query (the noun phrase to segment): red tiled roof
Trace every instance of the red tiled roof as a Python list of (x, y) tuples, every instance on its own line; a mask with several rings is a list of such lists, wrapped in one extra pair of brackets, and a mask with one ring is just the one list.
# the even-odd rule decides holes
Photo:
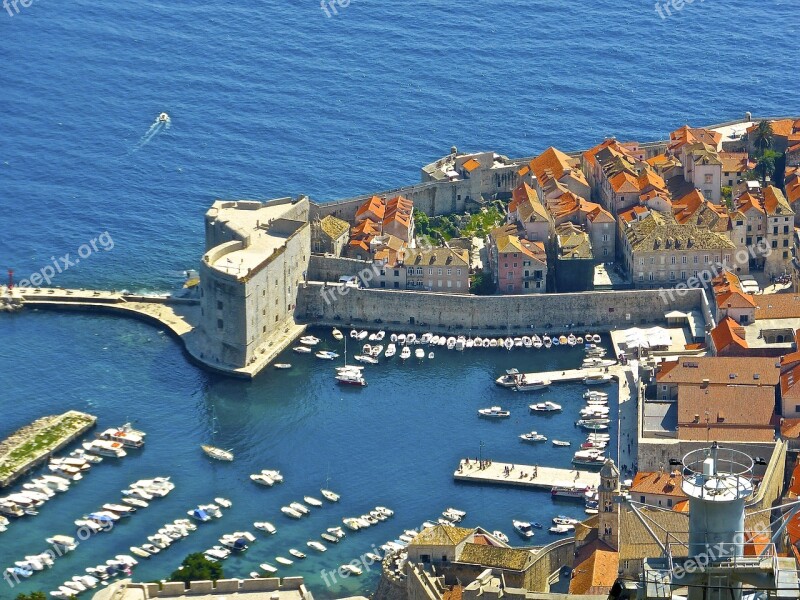
[(717, 352), (721, 352), (731, 346), (744, 350), (749, 348), (746, 340), (742, 334), (744, 333), (744, 328), (731, 318), (726, 316), (711, 332), (711, 336)]
[(665, 361), (661, 363), (655, 379), (660, 383), (674, 383), (701, 384), (707, 378), (712, 385), (722, 385), (777, 386), (780, 374), (777, 359), (760, 357), (681, 357), (674, 361)]

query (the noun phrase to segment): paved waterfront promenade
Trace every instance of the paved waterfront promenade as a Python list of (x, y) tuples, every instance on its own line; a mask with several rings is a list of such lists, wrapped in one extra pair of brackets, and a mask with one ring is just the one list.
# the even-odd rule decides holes
[[(475, 460), (461, 459), (458, 469), (454, 473), (454, 480), (478, 483), (506, 485), (550, 490), (554, 486), (598, 487), (600, 480), (599, 473), (595, 472), (539, 466), (527, 465), (494, 462), (480, 469)], [(513, 470), (506, 474), (505, 469), (513, 466)]]

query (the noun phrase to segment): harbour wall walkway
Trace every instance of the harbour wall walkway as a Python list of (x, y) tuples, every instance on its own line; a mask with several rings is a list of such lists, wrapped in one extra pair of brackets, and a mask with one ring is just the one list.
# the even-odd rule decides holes
[(247, 379), (255, 376), (304, 331), (305, 326), (292, 323), (282, 323), (274, 329), (270, 342), (256, 362), (244, 366), (223, 364), (215, 362), (209, 349), (209, 344), (198, 327), (201, 315), (199, 301), (194, 299), (176, 298), (168, 295), (146, 296), (99, 290), (48, 288), (15, 288), (10, 295), (7, 288), (0, 287), (0, 295), (7, 302), (3, 305), (12, 312), (19, 310), (53, 310), (58, 311), (100, 313), (136, 319), (166, 331), (178, 341), (190, 362), (206, 370), (227, 376)]
[(702, 302), (702, 289), (689, 289), (684, 295), (662, 296), (656, 290), (641, 290), (560, 294), (539, 294), (511, 296), (476, 296), (395, 290), (365, 289), (313, 282), (299, 286), (296, 315), (297, 321), (338, 327), (389, 328), (393, 325), (408, 331), (455, 332), (502, 336), (530, 331), (556, 333), (575, 329), (579, 331), (602, 331), (651, 323), (663, 324), (665, 312), (677, 310), (686, 312), (699, 309)]

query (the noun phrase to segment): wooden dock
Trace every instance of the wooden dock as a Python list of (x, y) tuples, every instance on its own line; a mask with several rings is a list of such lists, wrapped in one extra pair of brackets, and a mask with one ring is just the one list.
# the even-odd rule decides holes
[[(534, 465), (527, 465), (493, 462), (481, 469), (474, 460), (462, 459), (458, 468), (454, 473), (454, 480), (476, 483), (505, 485), (549, 490), (555, 486), (598, 487), (600, 482), (600, 477), (598, 472), (540, 466), (536, 465), (536, 476), (534, 477)], [(506, 467), (510, 468), (514, 467), (507, 476), (505, 471)]]

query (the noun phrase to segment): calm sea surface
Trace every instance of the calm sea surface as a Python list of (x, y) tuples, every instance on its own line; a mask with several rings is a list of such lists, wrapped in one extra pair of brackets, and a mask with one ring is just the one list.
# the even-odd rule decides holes
[[(746, 110), (765, 115), (800, 113), (800, 89), (791, 83), (791, 43), (800, 28), (796, 4), (788, 0), (696, 2), (661, 20), (651, 2), (566, 2), (555, 0), (462, 3), (359, 0), (329, 18), (315, 1), (196, 3), (37, 0), (13, 16), (0, 11), (0, 266), (23, 278), (106, 232), (113, 242), (56, 277), (54, 285), (160, 291), (176, 288), (202, 252), (203, 212), (215, 198), (263, 198), (302, 193), (324, 201), (418, 181), (419, 167), (457, 146), (462, 150), (493, 149), (510, 156), (534, 154), (552, 144), (564, 149), (587, 147), (607, 135), (644, 140), (659, 138), (686, 122), (697, 125), (742, 117)], [(106, 460), (70, 491), (0, 536), (0, 567), (44, 548), (44, 537), (72, 531), (72, 521), (105, 502), (119, 501), (119, 490), (141, 476), (172, 475), (176, 492), (32, 578), (22, 590), (50, 590), (66, 578), (126, 550), (197, 503), (228, 495), (235, 506), (226, 516), (138, 568), (136, 579), (162, 579), (187, 553), (209, 547), (220, 535), (268, 518), (280, 531), (224, 565), (227, 574), (240, 576), (350, 516), (382, 503), (397, 510), (394, 520), (348, 538), (338, 546), (281, 572), (305, 575), (318, 598), (369, 590), (375, 578), (353, 578), (328, 590), (319, 579), (320, 570), (333, 568), (453, 505), (468, 511), (467, 523), (511, 532), (510, 519), (523, 517), (544, 522), (557, 513), (582, 514), (578, 505), (552, 505), (545, 493), (456, 485), (451, 478), (459, 457), (483, 452), (500, 460), (568, 466), (570, 450), (522, 445), (515, 436), (535, 428), (549, 436), (579, 440), (573, 425), (581, 386), (559, 385), (543, 396), (565, 404), (564, 415), (534, 418), (525, 409), (531, 398), (496, 388), (491, 380), (508, 367), (541, 370), (578, 366), (578, 351), (438, 353), (434, 362), (385, 365), (371, 370), (366, 390), (341, 390), (332, 384), (331, 364), (292, 355), (293, 371), (267, 374), (253, 383), (216, 379), (187, 364), (176, 344), (156, 329), (122, 319), (30, 312), (0, 319), (0, 437), (42, 415), (74, 408), (98, 414), (101, 427), (133, 420), (148, 433), (148, 447), (115, 465)], [(296, 523), (282, 516), (279, 506), (317, 492), (327, 480), (343, 499)], [(287, 482), (269, 490), (252, 485), (247, 474), (270, 466), (283, 470)], [(211, 440), (237, 453), (234, 464), (214, 464), (201, 455), (198, 445)], [(494, 404), (510, 407), (513, 418), (498, 424), (477, 419), (475, 409)], [(170, 129), (152, 125), (162, 110), (172, 117)]]

